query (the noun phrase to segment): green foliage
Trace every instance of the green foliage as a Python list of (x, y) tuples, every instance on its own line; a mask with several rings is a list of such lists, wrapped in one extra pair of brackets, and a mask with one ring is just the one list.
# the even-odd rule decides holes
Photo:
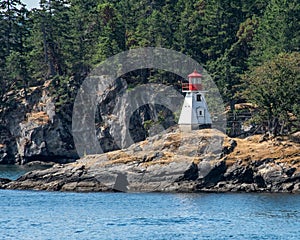
[(240, 82), (241, 76), (246, 69), (247, 71), (247, 61), (251, 51), (253, 49), (251, 45), (254, 36), (254, 32), (258, 25), (258, 21), (255, 16), (250, 19), (250, 17), (240, 24), (240, 27), (236, 34), (237, 40), (235, 43), (233, 43), (229, 49), (226, 49), (225, 53), (220, 57), (214, 61), (210, 63), (210, 66), (213, 70), (214, 78), (218, 85), (221, 93), (225, 102), (232, 103), (232, 106), (236, 100), (237, 102), (236, 95), (240, 90)]
[(268, 5), (263, 15), (259, 21), (259, 26), (254, 37), (253, 45), (254, 51), (252, 51), (249, 61), (250, 66), (256, 66), (261, 64), (265, 61), (267, 61), (275, 56), (281, 52), (299, 51), (300, 41), (300, 27), (299, 23), (300, 9), (300, 4), (298, 0), (271, 0)]
[[(162, 47), (176, 50), (188, 55), (202, 64), (213, 77), (225, 102), (234, 110), (234, 104), (247, 100), (255, 102), (259, 100), (260, 85), (267, 90), (266, 79), (277, 79), (277, 71), (287, 79), (293, 76), (293, 63), (292, 58), (296, 58), (295, 52), (299, 52), (300, 41), (299, 28), (300, 5), (298, 0), (192, 0), (188, 1), (182, 0), (122, 0), (118, 1), (98, 0), (40, 0), (40, 9), (27, 10), (20, 0), (2, 0), (0, 4), (0, 110), (6, 104), (2, 99), (7, 92), (22, 90), (25, 94), (31, 86), (41, 85), (47, 80), (51, 79), (53, 83), (51, 93), (56, 100), (58, 111), (70, 112), (72, 102), (80, 85), (91, 69), (105, 59), (122, 51), (138, 47)], [(155, 69), (140, 69), (122, 76), (131, 87), (150, 82), (168, 84), (177, 87), (181, 79), (173, 74)], [(288, 122), (287, 115), (299, 116), (299, 105), (285, 102), (280, 98), (280, 102), (272, 103), (272, 116), (278, 116), (277, 112), (285, 112), (284, 122)], [(272, 99), (266, 98), (259, 103), (262, 119), (266, 120), (265, 115)], [(282, 59), (280, 52), (285, 56), (290, 64), (279, 70), (272, 66)], [(257, 77), (255, 84), (249, 81), (249, 87), (245, 85), (250, 73)], [(265, 72), (271, 65), (273, 70), (268, 78), (261, 73)], [(282, 95), (282, 88), (274, 88), (276, 94)]]
[(56, 112), (62, 115), (67, 116), (69, 116), (64, 119), (70, 119), (70, 117), (72, 113), (72, 106), (76, 96), (77, 89), (74, 85), (73, 80), (74, 82), (74, 78), (70, 78), (66, 76), (55, 76), (52, 80), (50, 86), (49, 91), (50, 89), (50, 93), (54, 100), (56, 109)]
[(300, 88), (300, 55), (297, 51), (292, 53), (281, 53), (269, 61), (265, 62), (262, 66), (254, 67), (244, 76), (243, 82), (244, 80), (245, 89), (243, 92), (244, 97), (250, 102), (254, 103), (258, 107), (259, 111), (256, 117), (256, 121), (261, 124), (266, 124), (269, 131), (276, 135), (278, 133), (279, 125), (281, 125), (282, 131), (285, 127), (289, 129), (291, 128), (291, 124), (299, 128), (300, 114), (299, 116)]
[[(29, 12), (25, 8), (21, 1), (17, 0), (13, 0), (9, 1), (0, 1), (0, 20), (1, 24), (0, 31), (1, 32), (0, 39), (0, 82), (3, 89), (0, 93), (0, 98), (1, 100), (6, 91), (23, 89), (26, 99), (27, 97), (27, 89), (29, 86), (29, 81), (30, 79), (27, 68), (28, 63), (27, 58), (28, 47), (26, 43), (29, 33), (26, 23), (26, 20)], [(0, 108), (5, 103), (0, 104)]]
[(109, 57), (114, 55), (125, 50), (125, 30), (123, 22), (121, 20), (121, 16), (113, 5), (109, 3), (98, 4), (97, 9), (99, 25), (100, 29), (97, 43), (96, 44), (96, 49), (94, 57), (94, 63), (96, 64), (108, 58)]
[(203, 34), (204, 28), (203, 19), (204, 1), (186, 1), (180, 0), (177, 4), (178, 18), (177, 22), (179, 22), (178, 26), (175, 26), (175, 29), (179, 29), (175, 33), (176, 40), (174, 43), (176, 49), (192, 57), (196, 60), (203, 63), (205, 56), (204, 51), (205, 53), (203, 42)]
[(149, 130), (153, 125), (154, 127), (155, 122), (152, 120), (147, 120), (145, 121), (144, 122), (144, 128), (145, 130)]

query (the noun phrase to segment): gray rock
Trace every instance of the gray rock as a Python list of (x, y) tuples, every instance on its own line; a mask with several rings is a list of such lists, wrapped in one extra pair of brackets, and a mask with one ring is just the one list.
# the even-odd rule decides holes
[(11, 180), (6, 178), (0, 178), (0, 189), (2, 184), (3, 185), (4, 185), (11, 182)]
[(17, 153), (16, 144), (8, 129), (5, 127), (0, 125), (0, 164), (10, 164), (15, 162), (15, 157)]
[[(28, 100), (14, 98), (15, 109), (11, 108), (3, 113), (4, 118), (0, 124), (4, 126), (6, 132), (4, 135), (0, 125), (0, 163), (18, 163), (23, 164), (33, 161), (49, 161), (63, 163), (72, 162), (78, 158), (74, 145), (71, 129), (72, 112), (67, 110), (58, 113), (55, 104), (55, 100), (50, 96), (49, 91), (50, 82), (46, 82), (44, 86), (33, 88), (28, 93)], [(126, 90), (127, 84), (123, 79), (118, 79), (96, 97), (98, 104), (95, 122), (96, 124), (96, 135), (103, 152), (111, 151), (127, 147), (133, 143), (143, 140), (147, 137), (166, 129), (175, 124), (174, 117), (171, 111), (161, 105), (143, 103), (144, 99), (153, 104), (157, 99), (161, 99), (163, 94), (158, 87), (152, 91), (146, 96), (137, 91), (135, 97), (125, 97), (133, 91)], [(172, 97), (166, 98), (165, 106), (172, 103)], [(151, 122), (150, 127), (146, 129), (145, 122)], [(82, 120), (88, 116), (83, 115)], [(101, 90), (101, 84), (97, 87)]]
[(300, 193), (300, 183), (296, 183), (294, 186), (293, 190), (291, 191), (295, 193)]
[(259, 168), (259, 169), (257, 172), (259, 175), (263, 177), (265, 183), (275, 185), (280, 184), (288, 179), (288, 177), (284, 172), (282, 168), (282, 167), (277, 164), (271, 164), (273, 165), (268, 164), (267, 166), (266, 164)]
[(206, 144), (221, 142), (218, 138), (222, 135), (213, 130), (200, 130), (185, 134), (174, 129), (167, 133), (147, 138), (144, 142), (136, 143), (127, 149), (96, 155), (89, 155), (73, 163), (65, 164), (56, 164), (49, 169), (30, 172), (24, 175), (15, 181), (0, 180), (0, 188), (11, 189), (33, 189), (59, 191), (76, 191), (80, 192), (95, 191), (149, 192), (277, 192), (300, 192), (300, 177), (298, 168), (294, 165), (274, 159), (266, 159), (258, 161), (238, 161), (228, 164), (225, 157), (220, 159), (214, 147), (205, 147)]
[(300, 131), (299, 131), (295, 133), (290, 136), (290, 139), (295, 142), (298, 143), (300, 143)]
[(216, 161), (218, 162), (210, 163), (212, 166), (208, 173), (202, 178), (199, 178), (197, 181), (199, 182), (196, 187), (198, 190), (202, 188), (209, 188), (213, 187), (219, 182), (224, 180), (224, 174), (226, 171), (227, 167), (225, 162), (223, 161)]
[[(63, 117), (56, 113), (54, 101), (48, 94), (47, 84), (44, 86), (32, 88), (28, 95), (27, 101), (21, 101), (17, 104), (15, 109), (11, 108), (4, 113), (4, 117), (1, 122), (5, 126), (6, 132), (5, 136), (9, 137), (9, 141), (0, 136), (0, 146), (7, 142), (11, 143), (7, 148), (5, 157), (9, 156), (9, 161), (5, 160), (6, 163), (15, 163), (17, 162), (23, 164), (33, 161), (60, 162), (68, 162), (73, 161), (78, 157), (73, 145), (73, 140), (70, 131), (70, 123)], [(0, 164), (1, 162), (1, 148), (0, 150)], [(4, 136), (0, 130), (2, 136)], [(2, 153), (2, 159), (4, 157)]]
[(253, 171), (254, 170), (250, 167), (241, 166), (241, 165), (237, 163), (230, 167), (229, 167), (224, 175), (225, 179), (230, 181), (231, 180), (235, 180), (240, 183), (247, 183), (249, 184), (254, 182)]

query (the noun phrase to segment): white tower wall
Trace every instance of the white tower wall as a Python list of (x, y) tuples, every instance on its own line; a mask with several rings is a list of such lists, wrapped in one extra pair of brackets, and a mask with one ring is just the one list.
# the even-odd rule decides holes
[(181, 114), (178, 122), (180, 127), (183, 131), (187, 131), (194, 130), (201, 128), (201, 124), (203, 126), (207, 125), (207, 126), (212, 124), (211, 118), (205, 98), (205, 91), (200, 91), (196, 92), (192, 91), (193, 92), (187, 92), (185, 98), (182, 108)]

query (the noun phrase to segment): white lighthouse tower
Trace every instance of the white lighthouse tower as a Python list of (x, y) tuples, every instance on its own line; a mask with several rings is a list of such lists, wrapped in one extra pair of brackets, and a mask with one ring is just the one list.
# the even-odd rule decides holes
[(185, 131), (189, 131), (194, 130), (205, 128), (210, 128), (212, 123), (211, 118), (205, 98), (205, 93), (208, 92), (204, 90), (201, 80), (203, 76), (195, 70), (194, 72), (188, 75), (189, 83), (182, 83), (182, 92), (186, 92), (186, 94), (182, 108), (178, 124), (181, 130)]

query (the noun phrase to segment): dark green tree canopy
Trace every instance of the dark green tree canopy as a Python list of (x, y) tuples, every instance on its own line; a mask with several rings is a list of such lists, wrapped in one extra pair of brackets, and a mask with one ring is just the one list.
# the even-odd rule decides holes
[[(42, 85), (46, 80), (51, 80), (51, 93), (55, 98), (60, 109), (70, 112), (76, 91), (91, 69), (102, 61), (120, 52), (139, 47), (162, 47), (176, 50), (188, 55), (202, 64), (213, 77), (226, 104), (231, 105), (231, 111), (235, 111), (234, 107), (237, 102), (250, 101), (259, 106), (262, 121), (281, 121), (285, 129), (298, 124), (289, 120), (289, 116), (299, 119), (299, 100), (291, 102), (290, 95), (295, 99), (300, 95), (296, 68), (300, 43), (299, 28), (300, 4), (298, 0), (187, 0), (112, 0), (40, 0), (40, 7), (29, 11), (20, 0), (1, 0), (0, 5), (0, 111), (9, 104), (9, 100), (3, 100), (7, 92), (22, 91), (25, 97), (32, 86)], [(124, 76), (130, 86), (150, 82), (160, 82), (178, 87), (181, 79), (173, 74), (151, 69), (143, 69), (129, 73)]]

